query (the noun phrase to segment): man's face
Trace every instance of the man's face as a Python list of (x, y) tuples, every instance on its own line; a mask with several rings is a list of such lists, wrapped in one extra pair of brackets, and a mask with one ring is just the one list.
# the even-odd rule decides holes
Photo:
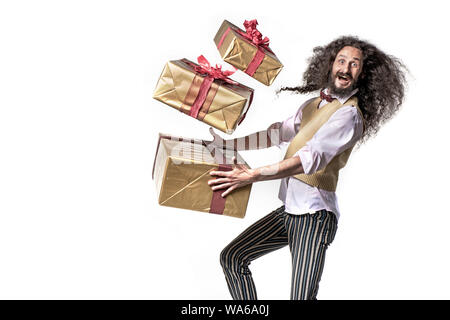
[(348, 94), (355, 89), (358, 78), (361, 73), (362, 69), (362, 59), (363, 59), (361, 50), (354, 47), (348, 46), (344, 46), (338, 53), (333, 64), (332, 69), (329, 86), (332, 93), (346, 95), (344, 94)]

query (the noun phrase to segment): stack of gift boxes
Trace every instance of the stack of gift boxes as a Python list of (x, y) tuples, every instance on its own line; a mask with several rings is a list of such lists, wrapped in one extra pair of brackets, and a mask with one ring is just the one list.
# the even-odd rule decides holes
[[(220, 196), (224, 190), (213, 191), (207, 183), (211, 178), (209, 172), (213, 170), (227, 171), (232, 169), (232, 157), (236, 155), (238, 163), (245, 163), (237, 152), (216, 147), (203, 140), (189, 139), (160, 134), (153, 169), (153, 178), (156, 183), (159, 204), (174, 207), (243, 218), (245, 214), (250, 193), (251, 185), (236, 189), (224, 198)], [(158, 81), (153, 97), (187, 115), (228, 134), (232, 133), (243, 120), (252, 102), (254, 90), (229, 78), (235, 71), (225, 71), (217, 64), (214, 68), (205, 57), (199, 56), (196, 63), (186, 59), (169, 61), (165, 66)], [(245, 31), (225, 20), (220, 27), (214, 39), (216, 45), (223, 60), (267, 86), (271, 85), (283, 66), (269, 47), (269, 39), (262, 36), (256, 27), (258, 22), (254, 20), (244, 22)]]

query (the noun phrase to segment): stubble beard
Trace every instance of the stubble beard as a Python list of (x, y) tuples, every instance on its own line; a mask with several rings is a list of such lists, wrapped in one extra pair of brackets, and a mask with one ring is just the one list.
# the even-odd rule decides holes
[(327, 86), (331, 94), (332, 94), (340, 98), (343, 98), (349, 95), (357, 86), (357, 82), (352, 80), (352, 82), (350, 86), (346, 88), (340, 88), (336, 87), (335, 83), (337, 76), (330, 73)]

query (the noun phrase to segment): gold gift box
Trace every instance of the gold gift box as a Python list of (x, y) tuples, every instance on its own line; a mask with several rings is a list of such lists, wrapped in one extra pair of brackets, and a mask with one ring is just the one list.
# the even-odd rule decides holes
[[(238, 163), (246, 163), (237, 152), (230, 150), (210, 149), (203, 140), (186, 139), (164, 135), (160, 135), (153, 168), (153, 178), (156, 184), (158, 203), (161, 205), (204, 212), (221, 214), (234, 217), (243, 218), (245, 215), (252, 184), (234, 190), (224, 198), (219, 199), (222, 203), (221, 212), (214, 212), (217, 208), (217, 201), (213, 206), (213, 191), (208, 184), (209, 180), (216, 179), (210, 175), (210, 171), (217, 170), (221, 163), (230, 164), (233, 155), (237, 157)], [(217, 190), (214, 198), (218, 196), (227, 189)]]
[[(236, 30), (244, 31), (225, 19), (214, 38), (215, 43), (223, 60), (241, 70), (245, 71), (258, 50), (258, 47), (246, 39), (240, 34)], [(281, 63), (275, 55), (269, 51), (263, 49), (265, 56), (262, 62), (251, 77), (268, 86), (271, 85), (283, 67)], [(229, 28), (229, 30), (219, 47), (223, 35)]]
[[(209, 91), (205, 102), (200, 109), (197, 119), (216, 128), (221, 131), (231, 135), (237, 126), (243, 119), (251, 103), (254, 90), (241, 84), (232, 84), (220, 79), (215, 79)], [(196, 72), (193, 68), (196, 64), (186, 59), (182, 59), (168, 62), (165, 66), (159, 79), (152, 97), (184, 113), (189, 115), (195, 99), (199, 91), (200, 85), (205, 76)]]

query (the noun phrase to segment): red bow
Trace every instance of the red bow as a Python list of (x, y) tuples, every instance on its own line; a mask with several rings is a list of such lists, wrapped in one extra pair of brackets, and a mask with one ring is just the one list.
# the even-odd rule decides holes
[(249, 40), (254, 44), (259, 47), (262, 47), (271, 52), (272, 52), (269, 48), (269, 39), (270, 38), (266, 37), (263, 38), (261, 32), (258, 31), (256, 27), (258, 23), (256, 19), (248, 21), (246, 19), (244, 22), (244, 26), (246, 30), (246, 33), (244, 33), (239, 30), (237, 30), (242, 36)]
[(207, 59), (202, 55), (200, 55), (197, 59), (199, 65), (198, 66), (194, 66), (195, 71), (201, 73), (205, 73), (214, 78), (215, 79), (221, 79), (231, 84), (236, 84), (238, 83), (228, 78), (228, 76), (233, 74), (235, 73), (237, 69), (231, 70), (222, 70), (222, 66), (216, 64), (216, 67), (212, 67)]
[(326, 100), (328, 102), (332, 102), (334, 99), (331, 95), (325, 94), (323, 90), (320, 93), (320, 97), (322, 100)]

